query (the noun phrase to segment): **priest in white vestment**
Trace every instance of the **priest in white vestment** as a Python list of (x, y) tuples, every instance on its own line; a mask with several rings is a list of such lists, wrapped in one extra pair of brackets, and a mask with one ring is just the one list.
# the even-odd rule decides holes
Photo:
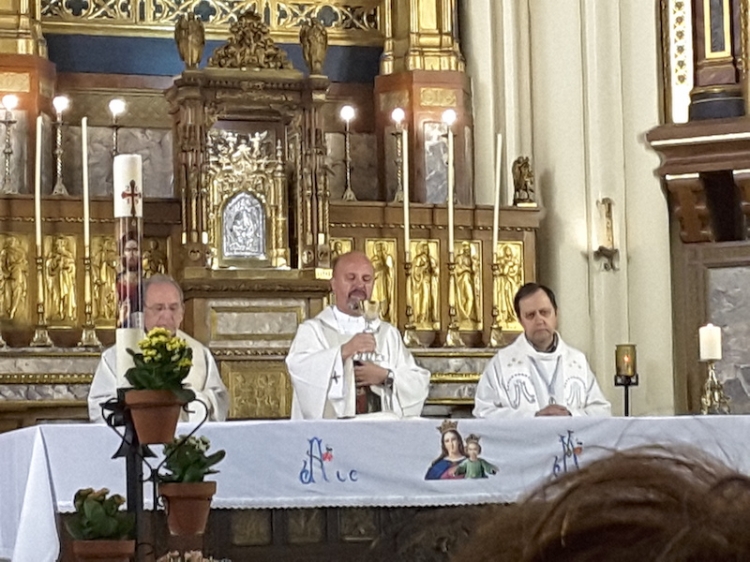
[[(165, 275), (155, 275), (144, 281), (144, 325), (147, 332), (155, 327), (166, 328), (179, 337), (185, 339), (189, 347), (193, 350), (192, 366), (184, 384), (195, 392), (196, 398), (181, 414), (181, 421), (203, 421), (207, 407), (210, 421), (225, 421), (228, 412), (229, 400), (228, 392), (222, 381), (215, 361), (207, 347), (178, 329), (184, 317), (184, 307), (182, 291), (180, 287), (172, 278)], [(116, 397), (118, 386), (128, 386), (127, 380), (118, 382), (117, 373), (116, 346), (104, 350), (94, 375), (88, 398), (89, 418), (95, 422), (104, 422), (101, 404)]]
[[(367, 323), (362, 313), (363, 302), (370, 299), (374, 281), (373, 267), (366, 255), (360, 252), (350, 252), (340, 256), (335, 262), (331, 286), (336, 303), (300, 325), (286, 360), (294, 390), (291, 419), (347, 418), (366, 413), (391, 417), (420, 416), (429, 389), (430, 373), (416, 364), (412, 355), (405, 346), (398, 328), (377, 319)], [(370, 397), (368, 409), (361, 407), (366, 394)]]
[(514, 299), (514, 308), (524, 331), (514, 342), (499, 351), (488, 363), (477, 386), (473, 413), (475, 417), (485, 418), (494, 417), (572, 416), (611, 416), (611, 406), (602, 393), (584, 354), (564, 343), (557, 331), (557, 306), (554, 294), (548, 287), (534, 283), (529, 283), (520, 288)]

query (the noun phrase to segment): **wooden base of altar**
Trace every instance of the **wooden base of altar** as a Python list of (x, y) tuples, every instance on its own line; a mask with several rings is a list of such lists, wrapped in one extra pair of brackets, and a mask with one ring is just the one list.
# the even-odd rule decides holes
[[(147, 514), (154, 538), (153, 555), (145, 560), (153, 561), (169, 552), (203, 551), (204, 559), (263, 562), (381, 562), (385, 560), (405, 560), (446, 561), (469, 541), (466, 530), (476, 528), (488, 506), (465, 506), (459, 507), (413, 508), (335, 508), (268, 510), (211, 510), (206, 535), (193, 537), (169, 537), (163, 512)], [(73, 562), (72, 543), (66, 533), (63, 539), (61, 562)]]

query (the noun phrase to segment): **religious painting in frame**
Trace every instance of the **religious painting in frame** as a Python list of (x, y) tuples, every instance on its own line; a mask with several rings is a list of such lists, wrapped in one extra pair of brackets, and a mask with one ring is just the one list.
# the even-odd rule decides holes
[(445, 203), (447, 199), (448, 157), (448, 149), (446, 125), (441, 122), (434, 122), (428, 121), (423, 124), (424, 144), (424, 159), (426, 203), (439, 204)]
[(482, 288), (481, 243), (477, 241), (459, 241), (454, 243), (455, 279), (455, 307), (460, 331), (479, 331), (483, 330), (482, 309)]
[(407, 287), (407, 295), (411, 295), (411, 304), (413, 312), (413, 320), (416, 330), (440, 331), (440, 295), (439, 240), (433, 239), (412, 239), (410, 243), (411, 263), (410, 287)]
[(374, 280), (371, 300), (379, 303), (380, 318), (384, 321), (397, 325), (398, 321), (398, 312), (396, 284), (397, 278), (396, 239), (388, 238), (384, 239), (366, 239), (366, 254), (372, 262), (374, 273)]
[(496, 250), (498, 258), (498, 274), (495, 280), (495, 304), (499, 315), (498, 321), (503, 331), (514, 332), (521, 332), (523, 329), (516, 315), (513, 303), (515, 295), (520, 288), (525, 283), (524, 274), (524, 253), (523, 242), (518, 241), (508, 242), (498, 242)]

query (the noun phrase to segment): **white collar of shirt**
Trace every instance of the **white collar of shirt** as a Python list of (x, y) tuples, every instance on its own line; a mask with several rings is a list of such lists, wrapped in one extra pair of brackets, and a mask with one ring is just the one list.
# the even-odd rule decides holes
[(354, 316), (343, 313), (335, 306), (333, 308), (333, 313), (341, 333), (348, 334), (355, 334), (363, 332), (366, 326), (365, 320), (363, 316)]

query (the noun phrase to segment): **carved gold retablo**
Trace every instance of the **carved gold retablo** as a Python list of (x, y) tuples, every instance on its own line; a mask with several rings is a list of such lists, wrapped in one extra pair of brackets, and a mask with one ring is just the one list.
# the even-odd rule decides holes
[(276, 45), (270, 36), (269, 29), (255, 11), (250, 10), (240, 15), (236, 23), (230, 27), (230, 36), (226, 44), (216, 49), (208, 61), (208, 67), (215, 67), (237, 69), (292, 69), (293, 67), (285, 52)]

